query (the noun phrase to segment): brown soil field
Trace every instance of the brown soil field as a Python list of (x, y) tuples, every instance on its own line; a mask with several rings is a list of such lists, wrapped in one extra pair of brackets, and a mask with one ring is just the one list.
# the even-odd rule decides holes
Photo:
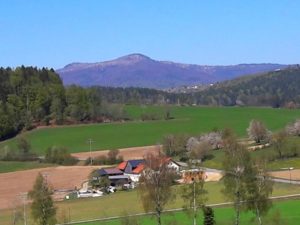
[(80, 188), (82, 183), (87, 179), (90, 172), (96, 168), (100, 168), (100, 166), (58, 166), (59, 167), (54, 167), (37, 169), (5, 173), (0, 173), (0, 209), (12, 208), (16, 202), (20, 202), (20, 195), (23, 193), (29, 192), (32, 188), (35, 181), (36, 177), (39, 173), (43, 174), (47, 180), (48, 184), (55, 190), (71, 190), (75, 188), (75, 187)]
[[(135, 147), (119, 149), (120, 152), (119, 155), (123, 156), (124, 160), (135, 159), (140, 159), (144, 156), (149, 153), (156, 154), (160, 151), (161, 146), (157, 145), (153, 145), (155, 146), (151, 146)], [(80, 160), (85, 160), (90, 157), (94, 158), (105, 155), (105, 156), (108, 154), (109, 150), (106, 150), (102, 151), (92, 151), (91, 153), (89, 152), (73, 153), (72, 155)]]
[(281, 171), (272, 172), (269, 174), (273, 177), (285, 179), (289, 180), (291, 177), (291, 180), (298, 180), (299, 182), (300, 178), (300, 169), (294, 169), (296, 170), (287, 171), (289, 170)]

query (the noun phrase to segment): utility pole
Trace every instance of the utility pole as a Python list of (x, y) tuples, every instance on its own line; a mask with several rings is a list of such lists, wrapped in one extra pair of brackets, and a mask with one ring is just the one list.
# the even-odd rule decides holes
[(196, 193), (195, 188), (195, 178), (191, 179), (193, 180), (193, 203), (194, 217), (194, 223), (192, 224), (196, 225), (196, 209), (197, 211), (196, 206), (196, 195), (195, 191)]
[(290, 185), (292, 182), (291, 170), (295, 169), (293, 167), (289, 167), (289, 171), (290, 179)]
[(90, 164), (92, 165), (93, 164), (92, 151), (92, 143), (94, 142), (90, 137), (88, 140), (89, 145), (90, 157)]
[(27, 221), (26, 208), (27, 194), (27, 192), (23, 193), (20, 194), (20, 195), (23, 201), (23, 211), (24, 225), (27, 225)]
[(48, 186), (48, 179), (49, 173), (47, 172), (43, 172), (42, 175), (45, 180), (46, 185)]

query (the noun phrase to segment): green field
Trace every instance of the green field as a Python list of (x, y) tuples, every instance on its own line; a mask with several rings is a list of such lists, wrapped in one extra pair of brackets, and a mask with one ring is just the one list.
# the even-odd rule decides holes
[[(276, 224), (295, 225), (299, 224), (300, 217), (299, 210), (300, 204), (300, 200), (290, 200), (288, 201), (284, 201), (274, 202), (273, 207), (267, 216), (263, 217), (264, 224), (272, 225), (274, 220), (276, 220)], [(163, 225), (167, 225), (171, 223), (181, 225), (188, 225), (193, 224), (192, 219), (186, 213), (182, 212), (172, 213), (163, 213), (162, 218)], [(215, 218), (217, 225), (224, 225), (233, 224), (234, 218), (234, 209), (228, 207), (220, 208), (214, 208)], [(247, 213), (241, 213), (241, 225), (248, 225), (257, 224), (257, 222), (254, 218), (254, 214), (249, 212)], [(111, 221), (94, 222), (84, 223), (80, 223), (83, 225), (119, 225), (121, 224), (120, 220), (109, 220)], [(157, 223), (154, 217), (149, 216), (147, 217), (136, 217), (142, 225), (152, 225)], [(202, 224), (203, 220), (202, 213), (200, 213), (197, 220), (198, 224)], [(278, 217), (274, 216), (279, 212), (280, 216)]]
[[(282, 128), (288, 123), (300, 117), (300, 110), (277, 109), (267, 108), (251, 108), (247, 107), (243, 108), (231, 107), (171, 107), (171, 115), (175, 118), (167, 121), (162, 120), (142, 122), (138, 120), (141, 114), (147, 112), (153, 112), (162, 116), (164, 112), (164, 107), (154, 106), (141, 107), (139, 106), (126, 106), (126, 111), (135, 121), (121, 123), (99, 124), (71, 126), (67, 126), (54, 128), (47, 128), (37, 129), (24, 134), (30, 141), (34, 151), (42, 155), (48, 147), (55, 145), (68, 147), (70, 152), (80, 152), (89, 150), (87, 139), (92, 138), (94, 141), (93, 146), (93, 150), (109, 149), (149, 145), (153, 145), (159, 143), (164, 135), (171, 133), (176, 133), (199, 134), (203, 132), (207, 132), (215, 128), (221, 129), (226, 127), (230, 127), (241, 137), (246, 136), (246, 129), (251, 119), (257, 119), (262, 120), (266, 124), (268, 128), (274, 131)], [(15, 139), (11, 139), (0, 144), (0, 148), (6, 145), (15, 147)]]
[(0, 173), (2, 173), (18, 171), (31, 169), (47, 167), (54, 166), (56, 165), (43, 163), (35, 162), (24, 162), (6, 161), (0, 161)]
[[(130, 191), (122, 191), (106, 196), (98, 198), (76, 199), (56, 203), (58, 210), (58, 218), (60, 219), (62, 214), (65, 213), (72, 221), (76, 221), (117, 216), (123, 216), (125, 211), (128, 214), (144, 213), (143, 208), (136, 190)], [(205, 187), (208, 191), (208, 200), (207, 204), (221, 203), (227, 201), (224, 197), (221, 191), (222, 187), (223, 187), (222, 182), (206, 182)], [(296, 185), (284, 184), (276, 183), (274, 186), (273, 196), (279, 196), (300, 193), (300, 187)], [(181, 208), (184, 205), (179, 193), (180, 187), (178, 185), (174, 187), (174, 192), (178, 194), (176, 199), (171, 203), (167, 205), (167, 209)], [(12, 211), (11, 210), (0, 211), (0, 219), (3, 218), (3, 225), (9, 225)], [(232, 216), (232, 209), (228, 208), (215, 215), (220, 219), (230, 219)], [(300, 201), (297, 201), (298, 206), (300, 205)], [(30, 210), (28, 206), (28, 215)], [(294, 215), (300, 215), (300, 214), (294, 213)], [(147, 224), (154, 224), (153, 223), (144, 223)], [(226, 213), (230, 211), (230, 214)], [(101, 224), (100, 222), (95, 224)]]

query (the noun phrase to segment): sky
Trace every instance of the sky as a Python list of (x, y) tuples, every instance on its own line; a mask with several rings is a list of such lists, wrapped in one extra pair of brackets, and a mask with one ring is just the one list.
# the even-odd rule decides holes
[(227, 65), (245, 63), (272, 63), (293, 64), (300, 63), (300, 1), (296, 0), (235, 0), (105, 0), (0, 0), (0, 67), (15, 67), (20, 65), (59, 68), (73, 62), (96, 62), (108, 60), (133, 53), (139, 53), (144, 54), (154, 59), (205, 65)]

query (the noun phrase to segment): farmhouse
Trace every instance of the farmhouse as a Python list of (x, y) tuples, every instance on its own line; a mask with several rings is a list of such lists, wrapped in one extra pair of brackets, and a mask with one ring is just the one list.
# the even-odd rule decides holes
[(123, 171), (124, 175), (127, 175), (130, 179), (130, 180), (134, 182), (138, 182), (142, 172), (144, 169), (144, 162), (146, 162), (142, 159), (138, 159), (136, 160), (130, 160), (120, 163), (117, 168), (122, 171)]
[[(115, 168), (102, 168), (98, 170), (99, 175), (102, 177), (107, 176), (110, 181), (112, 186), (116, 186), (133, 183), (138, 183), (141, 175), (145, 167), (145, 160), (143, 159), (137, 159), (133, 160), (130, 160), (122, 162)], [(168, 167), (172, 169), (178, 173), (184, 168), (186, 167), (186, 163), (177, 162), (173, 160), (170, 158), (166, 158), (164, 159), (167, 163)]]
[(177, 173), (181, 171), (182, 170), (187, 167), (187, 164), (186, 163), (174, 161), (172, 158), (166, 158), (166, 162), (168, 163), (168, 167), (171, 169), (174, 169)]

